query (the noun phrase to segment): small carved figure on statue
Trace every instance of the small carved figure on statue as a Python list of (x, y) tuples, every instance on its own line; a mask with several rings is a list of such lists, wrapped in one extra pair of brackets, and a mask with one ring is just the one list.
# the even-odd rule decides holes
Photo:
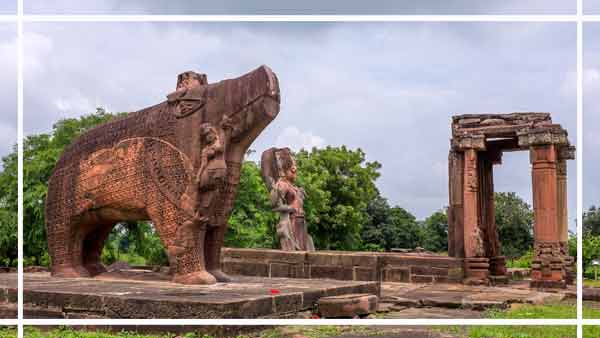
[(303, 207), (304, 199), (306, 195), (303, 189), (294, 184), (297, 174), (297, 169), (295, 161), (289, 148), (272, 148), (263, 152), (261, 159), (261, 169), (263, 178), (270, 192), (270, 196), (274, 211), (278, 212), (281, 216), (277, 225), (277, 236), (279, 240), (280, 248), (287, 251), (315, 251), (312, 237), (308, 234)]

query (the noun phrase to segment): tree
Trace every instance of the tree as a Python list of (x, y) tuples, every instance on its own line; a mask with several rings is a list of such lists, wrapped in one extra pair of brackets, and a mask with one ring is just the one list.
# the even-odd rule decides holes
[(314, 148), (310, 151), (302, 150), (296, 154), (298, 170), (298, 185), (303, 187), (308, 195), (305, 204), (306, 221), (309, 227), (309, 231), (318, 249), (337, 250), (358, 250), (361, 245), (361, 231), (363, 226), (368, 220), (367, 205), (379, 194), (374, 182), (379, 176), (380, 163), (374, 162), (366, 162), (365, 154), (361, 149), (353, 150), (342, 147), (328, 147), (321, 149)]
[(600, 236), (600, 209), (595, 206), (591, 206), (583, 215), (583, 230), (584, 234), (590, 234), (596, 236)]
[(272, 209), (269, 198), (269, 193), (262, 179), (259, 166), (255, 162), (249, 161), (245, 161), (242, 166), (240, 178), (239, 191), (234, 205), (234, 209), (229, 220), (229, 228), (226, 234), (225, 243), (226, 246), (249, 248), (272, 248), (276, 247), (275, 231), (274, 231), (278, 218), (277, 214), (270, 209)]
[(427, 250), (435, 252), (448, 252), (448, 218), (445, 210), (439, 210), (434, 213), (423, 221), (423, 247)]
[(500, 192), (494, 194), (495, 206), (495, 220), (502, 248), (502, 254), (510, 258), (515, 258), (523, 255), (533, 246), (533, 213), (529, 205), (513, 192), (506, 193)]
[(370, 202), (367, 208), (368, 220), (362, 231), (363, 250), (384, 250), (389, 251), (393, 248), (414, 248), (420, 245), (421, 241), (421, 230), (419, 225), (414, 216), (403, 208), (396, 206), (391, 208), (386, 199), (380, 196), (378, 196)]
[(18, 257), (17, 238), (18, 232), (17, 228), (18, 224), (17, 219), (17, 196), (18, 192), (17, 181), (17, 158), (16, 147), (14, 147), (12, 153), (2, 158), (2, 169), (0, 172), (0, 265), (7, 266), (16, 266)]

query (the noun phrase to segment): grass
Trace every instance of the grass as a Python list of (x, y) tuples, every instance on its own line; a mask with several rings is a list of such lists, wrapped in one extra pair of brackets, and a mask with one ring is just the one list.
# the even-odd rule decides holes
[(575, 304), (554, 304), (542, 305), (520, 304), (508, 310), (488, 310), (486, 313), (486, 317), (493, 319), (572, 319), (576, 318), (576, 308)]
[(600, 338), (600, 327), (596, 326), (583, 326), (583, 337), (586, 338)]
[(600, 310), (599, 303), (594, 301), (583, 301), (583, 318), (592, 319), (599, 319), (600, 317)]
[(2, 327), (0, 327), (0, 338), (17, 338), (17, 332), (16, 328)]
[(600, 280), (598, 280), (584, 279), (583, 282), (584, 286), (591, 287), (600, 287)]
[(445, 327), (441, 328), (441, 331), (459, 335), (465, 335), (470, 338), (575, 338), (577, 335), (575, 326), (473, 326), (469, 327)]

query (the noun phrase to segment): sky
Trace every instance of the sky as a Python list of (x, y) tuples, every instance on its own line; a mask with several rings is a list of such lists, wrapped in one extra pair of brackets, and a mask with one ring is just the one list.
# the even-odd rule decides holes
[[(262, 152), (272, 146), (289, 146), (293, 149), (344, 145), (365, 150), (368, 161), (380, 161), (382, 176), (376, 181), (382, 195), (422, 219), (448, 204), (447, 162), (452, 115), (466, 113), (531, 111), (552, 112), (554, 121), (567, 129), (573, 145), (576, 140), (576, 70), (575, 25), (570, 23), (32, 23), (25, 26), (25, 134), (47, 132), (57, 119), (79, 116), (101, 106), (110, 111), (134, 111), (161, 102), (175, 87), (177, 74), (189, 70), (207, 73), (209, 82), (240, 76), (262, 64), (268, 65), (278, 74), (282, 97), (281, 112), (252, 145), (257, 160)], [(528, 152), (505, 153), (503, 165), (496, 167), (496, 191), (515, 191), (531, 204), (531, 180)], [(575, 213), (575, 162), (569, 164), (569, 206), (573, 220)]]
[(583, 112), (583, 140), (584, 144), (583, 153), (583, 204), (584, 210), (593, 205), (600, 206), (600, 186), (596, 183), (600, 181), (600, 155), (597, 150), (600, 146), (600, 134), (597, 127), (600, 123), (600, 99), (597, 94), (600, 89), (600, 23), (585, 23), (583, 34), (584, 39), (583, 60), (584, 64), (583, 83), (584, 89)]
[(0, 14), (16, 14), (17, 8), (17, 0), (0, 0)]
[[(0, 157), (7, 155), (12, 149), (13, 145), (17, 143), (17, 74), (16, 70), (17, 66), (16, 27), (15, 23), (0, 23), (0, 75), (0, 107), (1, 112), (0, 116)], [(0, 162), (0, 169), (2, 164)]]
[(86, 0), (25, 0), (24, 9), (26, 13), (35, 14), (232, 14), (372, 14), (530, 14), (574, 14), (576, 10), (576, 0), (422, 0), (418, 1), (406, 0), (373, 0), (369, 1), (357, 0), (306, 0), (302, 1), (282, 0), (224, 0), (218, 1), (208, 0)]
[(587, 14), (596, 15), (600, 14), (600, 0), (583, 0), (583, 6), (584, 14)]

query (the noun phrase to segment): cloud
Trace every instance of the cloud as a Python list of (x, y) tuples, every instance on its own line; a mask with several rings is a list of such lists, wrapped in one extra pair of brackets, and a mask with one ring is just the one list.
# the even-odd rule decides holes
[(360, 0), (306, 0), (302, 1), (260, 0), (249, 1), (241, 0), (223, 0), (219, 1), (199, 0), (88, 0), (84, 1), (70, 0), (29, 0), (24, 3), (26, 13), (45, 14), (49, 13), (94, 14), (102, 13), (107, 14), (218, 14), (574, 14), (576, 9), (576, 0), (488, 0), (484, 1), (466, 0), (427, 0), (413, 1), (379, 0), (364, 1)]
[(593, 205), (600, 206), (600, 186), (596, 183), (600, 181), (600, 155), (597, 150), (600, 146), (600, 138), (597, 126), (600, 126), (600, 99), (597, 94), (600, 89), (600, 52), (600, 48), (598, 45), (600, 41), (600, 24), (596, 23), (585, 23), (583, 32), (584, 40), (583, 60), (584, 64), (583, 83), (584, 87), (583, 112), (583, 139), (584, 143), (583, 154), (583, 199), (584, 209)]
[(16, 28), (14, 24), (0, 23), (0, 75), (0, 106), (0, 157), (1, 157), (12, 151), (13, 146), (17, 141), (17, 75), (16, 71), (17, 57)]
[[(30, 23), (25, 27), (26, 39), (33, 37), (37, 42), (26, 42), (26, 53), (33, 66), (25, 68), (25, 134), (47, 132), (58, 118), (81, 116), (99, 105), (114, 111), (134, 111), (160, 102), (174, 89), (177, 74), (190, 69), (206, 73), (210, 82), (238, 76), (262, 64), (268, 64), (278, 75), (282, 96), (281, 112), (250, 147), (258, 154), (272, 146), (345, 146), (364, 149), (369, 161), (382, 163), (381, 175), (377, 183), (383, 195), (422, 219), (448, 204), (447, 160), (449, 145), (451, 115), (462, 113), (532, 111), (552, 111), (554, 121), (569, 130), (571, 141), (576, 141), (576, 98), (571, 89), (575, 84), (576, 54), (576, 25), (570, 23), (264, 23)], [(505, 154), (503, 165), (496, 167), (496, 191), (514, 191), (531, 203), (531, 179), (527, 152)], [(572, 160), (569, 167), (569, 207), (573, 216), (575, 211), (575, 166)]]
[(300, 131), (297, 127), (293, 126), (286, 126), (277, 137), (275, 143), (276, 147), (290, 147), (294, 151), (298, 151), (302, 149), (310, 150), (314, 147), (318, 148), (322, 148), (325, 144), (325, 140), (322, 138), (310, 132), (304, 132)]

